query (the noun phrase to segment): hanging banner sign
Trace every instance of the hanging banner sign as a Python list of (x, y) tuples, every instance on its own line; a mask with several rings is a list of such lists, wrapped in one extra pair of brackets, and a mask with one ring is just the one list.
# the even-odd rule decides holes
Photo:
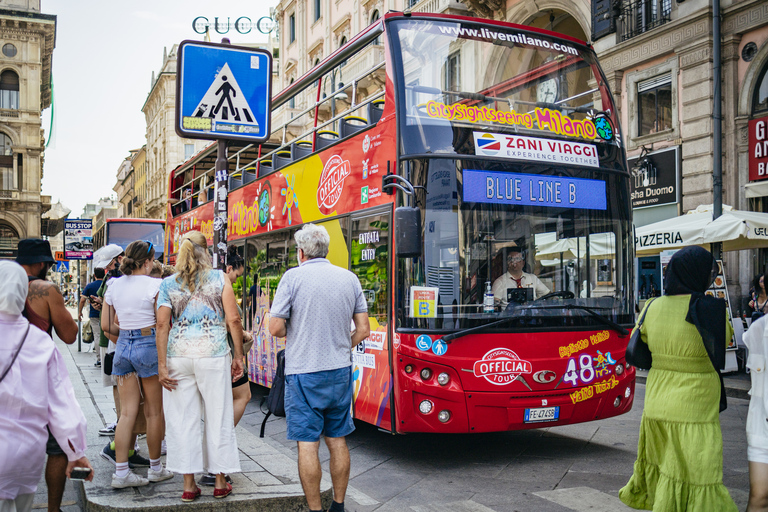
[(754, 181), (763, 180), (768, 178), (768, 116), (751, 120), (750, 119), (748, 127), (748, 135), (749, 173), (749, 180)]

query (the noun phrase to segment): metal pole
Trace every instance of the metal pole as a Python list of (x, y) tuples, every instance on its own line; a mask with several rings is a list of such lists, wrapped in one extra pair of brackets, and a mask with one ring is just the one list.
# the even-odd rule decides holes
[[(722, 151), (721, 78), (721, 41), (720, 18), (720, 0), (712, 0), (713, 18), (713, 80), (714, 84), (713, 107), (713, 130), (714, 134), (713, 165), (713, 219), (717, 219), (722, 213)], [(722, 243), (713, 245), (713, 254), (716, 259), (721, 259)]]
[(216, 181), (215, 204), (214, 229), (214, 256), (213, 267), (223, 270), (226, 268), (227, 244), (227, 222), (228, 200), (228, 162), (226, 157), (227, 149), (226, 141), (220, 139), (217, 143), (217, 158), (215, 164)]
[[(80, 260), (78, 260), (77, 279), (77, 307), (79, 307), (80, 300), (81, 296), (80, 279)], [(81, 352), (82, 330), (82, 322), (79, 316), (78, 319), (78, 332), (77, 336), (78, 344), (78, 352)]]
[[(227, 142), (224, 140), (217, 140), (217, 158), (215, 164), (215, 177), (216, 181), (214, 203), (214, 225), (213, 223), (214, 236), (213, 267), (218, 269), (225, 270), (226, 266), (227, 250), (227, 235), (228, 225), (227, 221), (228, 205), (228, 177)], [(227, 38), (222, 38), (222, 44), (229, 44), (230, 40)]]

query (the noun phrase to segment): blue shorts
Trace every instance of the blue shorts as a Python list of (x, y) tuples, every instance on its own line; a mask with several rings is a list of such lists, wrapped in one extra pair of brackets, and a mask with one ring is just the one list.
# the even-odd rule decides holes
[(285, 401), (288, 440), (307, 442), (318, 442), (321, 435), (332, 438), (344, 437), (355, 430), (351, 414), (351, 406), (353, 394), (352, 366), (339, 369), (286, 376)]
[[(120, 330), (113, 361), (112, 376), (121, 376), (136, 372), (140, 378), (148, 378), (158, 374), (158, 357), (156, 344), (155, 329)], [(151, 330), (151, 334), (142, 334), (142, 330), (146, 333)]]

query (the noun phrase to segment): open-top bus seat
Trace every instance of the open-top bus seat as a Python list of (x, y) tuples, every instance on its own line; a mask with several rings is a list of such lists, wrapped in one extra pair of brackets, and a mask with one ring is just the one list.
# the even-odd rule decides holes
[(299, 160), (300, 159), (311, 154), (312, 152), (312, 142), (308, 141), (299, 141), (291, 144), (291, 154), (293, 161)]
[(232, 190), (239, 187), (243, 184), (242, 178), (242, 174), (243, 173), (239, 172), (234, 174), (229, 177), (228, 186), (229, 190)]
[(324, 148), (334, 143), (339, 139), (339, 135), (336, 131), (324, 130), (317, 132), (316, 137), (316, 149), (319, 150)]
[(263, 160), (259, 163), (258, 176), (260, 177), (270, 173), (274, 170), (272, 160)]
[(278, 151), (273, 157), (273, 161), (274, 169), (279, 169), (289, 164), (293, 161), (291, 157), (291, 151)]
[(385, 102), (384, 98), (380, 98), (368, 104), (368, 114), (371, 124), (377, 124), (382, 116), (384, 108)]
[(246, 168), (243, 172), (243, 184), (246, 184), (251, 182), (255, 180), (256, 178), (255, 167), (248, 167), (250, 168)]
[(362, 117), (354, 116), (348, 116), (341, 119), (340, 124), (340, 128), (341, 138), (344, 138), (357, 132), (367, 127), (368, 125), (368, 121)]

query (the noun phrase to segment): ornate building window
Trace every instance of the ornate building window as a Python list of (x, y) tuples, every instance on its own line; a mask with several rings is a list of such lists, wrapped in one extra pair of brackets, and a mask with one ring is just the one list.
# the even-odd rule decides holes
[(19, 109), (19, 79), (17, 74), (11, 70), (5, 70), (0, 75), (0, 109)]
[(295, 14), (291, 14), (289, 18), (289, 44), (293, 43), (296, 39), (296, 19)]
[(17, 53), (17, 49), (14, 45), (10, 43), (6, 43), (2, 48), (2, 52), (5, 57), (11, 58), (15, 57)]
[[(376, 22), (376, 21), (380, 19), (380, 14), (378, 10), (374, 10), (370, 18), (370, 24), (372, 24)], [(372, 45), (380, 45), (381, 43), (380, 37), (378, 37), (373, 41)]]
[(12, 143), (10, 137), (0, 131), (0, 190), (6, 191), (18, 189), (18, 174), (14, 172), (13, 163), (13, 158)]
[(672, 91), (671, 72), (666, 74), (638, 83), (638, 135), (645, 135), (665, 131), (672, 128)]

